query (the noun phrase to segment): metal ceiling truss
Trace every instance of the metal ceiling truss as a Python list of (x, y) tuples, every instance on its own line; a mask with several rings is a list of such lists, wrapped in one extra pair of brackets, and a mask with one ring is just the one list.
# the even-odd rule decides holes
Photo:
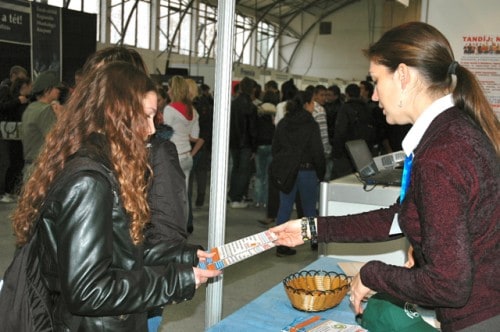
[[(347, 6), (361, 0), (235, 0), (236, 8), (236, 12), (244, 16), (256, 18), (252, 22), (252, 28), (246, 31), (249, 33), (245, 40), (240, 54), (235, 54), (237, 62), (241, 62), (246, 48), (254, 37), (257, 30), (261, 22), (266, 22), (273, 25), (278, 28), (278, 32), (274, 37), (272, 44), (267, 51), (263, 62), (263, 67), (266, 67), (270, 56), (276, 47), (285, 47), (296, 44), (288, 59), (286, 59), (282, 52), (278, 52), (278, 56), (286, 66), (283, 70), (288, 71), (303, 41), (323, 19)], [(195, 3), (200, 2), (216, 7), (218, 4), (218, 0), (190, 0), (182, 10), (179, 21), (171, 37), (160, 28), (160, 33), (167, 38), (167, 45), (166, 49), (161, 51), (158, 57), (167, 52), (167, 63), (169, 62), (174, 46), (174, 42), (181, 28), (185, 16), (193, 7)], [(122, 23), (126, 22), (124, 26), (118, 27), (112, 22), (110, 16), (108, 19), (112, 27), (118, 31), (121, 37), (118, 44), (123, 44), (125, 34), (129, 25), (137, 10), (137, 7), (140, 0), (133, 0), (134, 4), (125, 21), (124, 12), (122, 8)], [(310, 15), (316, 18), (314, 23), (307, 27), (304, 32), (298, 32), (293, 30), (290, 26), (300, 15)], [(286, 45), (280, 45), (279, 41), (285, 35), (298, 40)], [(208, 64), (209, 55), (215, 44), (215, 35), (205, 56)], [(64, 0), (64, 8), (68, 8), (71, 0)], [(151, 10), (157, 10), (156, 7)]]
[[(166, 64), (166, 68), (168, 68), (169, 67), (170, 57), (172, 53), (173, 47), (173, 41), (175, 41), (176, 37), (179, 32), (185, 16), (192, 8), (194, 4), (195, 0), (191, 0), (186, 6), (184, 10), (181, 12), (181, 16), (172, 36), (172, 43), (169, 42), (167, 45), (167, 49)], [(163, 51), (157, 56), (159, 56), (165, 52)], [(179, 48), (180, 50), (180, 45)]]
[(294, 49), (291, 54), (287, 63), (287, 67), (285, 68), (285, 72), (288, 72), (290, 65), (293, 61), (297, 52), (297, 51), (307, 35), (309, 35), (318, 24), (325, 18), (329, 16), (335, 12), (353, 3), (360, 1), (361, 0), (346, 0), (348, 1), (343, 1), (343, 3), (339, 6), (331, 10), (326, 12), (317, 19), (315, 23), (310, 26), (303, 34), (301, 38), (298, 41)]

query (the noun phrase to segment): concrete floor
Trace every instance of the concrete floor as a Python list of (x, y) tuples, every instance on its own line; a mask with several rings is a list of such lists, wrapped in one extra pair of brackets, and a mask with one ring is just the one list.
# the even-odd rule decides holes
[[(307, 246), (298, 247), (297, 255), (289, 257), (277, 257), (273, 249), (226, 268), (223, 277), (223, 297), (222, 318), (226, 317), (270, 288), (281, 282), (286, 276), (299, 270), (316, 259), (318, 255)], [(167, 306), (163, 315), (163, 322), (159, 331), (173, 331), (196, 332), (205, 330), (205, 287), (201, 286), (197, 291), (195, 296), (191, 301)], [(262, 231), (266, 228), (256, 221), (265, 217), (265, 209), (251, 207), (244, 209), (234, 209), (227, 207), (225, 243), (230, 242)], [(8, 217), (16, 205), (0, 203), (0, 270), (1, 276), (10, 262), (14, 251), (14, 240), (11, 229), (10, 221)], [(207, 247), (208, 221), (208, 207), (206, 202), (205, 207), (194, 209), (194, 233), (189, 237), (189, 242)]]

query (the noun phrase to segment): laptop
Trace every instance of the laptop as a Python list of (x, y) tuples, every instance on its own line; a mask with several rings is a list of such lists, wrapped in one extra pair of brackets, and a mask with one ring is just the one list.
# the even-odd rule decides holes
[(401, 186), (402, 170), (402, 164), (400, 163), (395, 164), (393, 169), (385, 169), (379, 170), (374, 160), (367, 144), (363, 139), (358, 140), (346, 141), (346, 148), (355, 167), (363, 183), (371, 185), (396, 186)]

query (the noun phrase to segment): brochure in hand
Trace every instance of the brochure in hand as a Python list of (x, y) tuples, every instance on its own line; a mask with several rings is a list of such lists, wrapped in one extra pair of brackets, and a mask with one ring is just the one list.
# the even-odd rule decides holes
[(198, 267), (204, 269), (219, 270), (265, 251), (276, 246), (273, 241), (277, 239), (276, 235), (269, 231), (264, 231), (223, 245), (218, 247), (213, 248), (209, 251), (216, 254), (205, 262), (200, 262)]

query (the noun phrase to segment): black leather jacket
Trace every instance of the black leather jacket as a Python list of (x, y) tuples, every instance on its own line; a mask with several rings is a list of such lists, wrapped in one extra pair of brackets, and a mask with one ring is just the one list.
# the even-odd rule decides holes
[[(173, 247), (164, 241), (149, 247), (133, 245), (129, 231), (129, 218), (124, 209), (117, 189), (102, 172), (94, 170), (74, 172), (69, 161), (61, 175), (56, 179), (41, 211), (40, 244), (39, 258), (41, 259), (42, 275), (49, 288), (54, 292), (54, 323), (57, 331), (147, 331), (147, 310), (170, 302), (191, 299), (195, 291), (195, 279), (192, 267), (198, 263), (196, 253), (200, 247), (186, 244)], [(110, 170), (109, 164), (102, 155), (105, 148), (98, 146), (105, 140), (99, 136), (91, 146), (78, 152), (76, 158), (88, 157)]]
[(249, 95), (242, 93), (232, 101), (231, 106), (230, 133), (230, 148), (237, 149), (250, 148), (254, 152), (257, 150), (257, 129), (256, 125), (257, 121), (257, 108), (253, 103)]

